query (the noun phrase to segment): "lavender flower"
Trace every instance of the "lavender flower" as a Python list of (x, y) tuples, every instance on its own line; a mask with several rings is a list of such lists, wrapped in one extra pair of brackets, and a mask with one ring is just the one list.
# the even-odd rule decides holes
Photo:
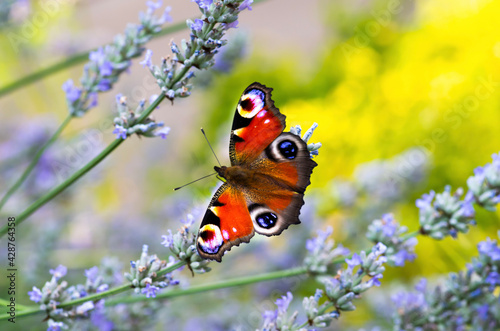
[(416, 257), (414, 250), (417, 243), (417, 239), (413, 237), (409, 237), (405, 235), (408, 229), (404, 226), (400, 226), (394, 218), (392, 214), (384, 214), (380, 220), (375, 220), (370, 224), (366, 235), (368, 239), (375, 243), (379, 242), (384, 244), (387, 248), (387, 249), (384, 255), (387, 259), (389, 264), (393, 266), (404, 266), (405, 261), (413, 261)]
[(85, 297), (103, 290), (107, 290), (108, 285), (102, 282), (103, 278), (97, 267), (93, 267), (85, 271), (85, 275), (87, 280), (85, 285), (79, 284), (68, 287), (68, 283), (62, 279), (67, 274), (67, 268), (61, 265), (56, 268), (49, 270), (53, 277), (47, 281), (41, 290), (34, 286), (33, 291), (27, 292), (31, 300), (40, 304), (40, 309), (46, 312), (48, 317), (48, 329), (57, 329), (66, 328), (73, 323), (75, 318), (79, 318), (88, 317), (95, 307), (95, 303), (90, 300), (80, 305), (66, 308), (57, 308), (58, 304)]
[[(322, 146), (321, 143), (312, 143), (307, 145), (311, 158), (318, 155), (318, 151), (321, 146)], [(307, 144), (312, 135), (314, 131), (318, 126), (317, 122), (312, 125), (306, 132), (302, 137), (302, 140)], [(302, 130), (299, 124), (298, 126), (292, 127), (290, 129), (290, 133), (300, 136)]]
[(155, 297), (157, 292), (160, 288), (164, 288), (170, 285), (175, 285), (179, 282), (174, 281), (171, 274), (159, 275), (158, 272), (170, 266), (166, 261), (161, 260), (155, 255), (148, 255), (148, 245), (143, 245), (142, 252), (139, 260), (135, 261), (131, 261), (130, 273), (125, 273), (125, 278), (130, 281), (135, 290), (136, 293), (141, 293), (146, 294), (147, 297)]
[(154, 298), (156, 297), (156, 293), (161, 289), (148, 283), (147, 282), (145, 289), (144, 287), (141, 291), (141, 293), (146, 295), (147, 298)]
[(394, 319), (394, 329), (415, 330), (419, 329), (426, 330), (465, 330), (467, 326), (472, 327), (476, 330), (497, 330), (500, 326), (500, 302), (493, 292), (494, 288), (500, 284), (500, 278), (498, 274), (500, 267), (500, 260), (492, 259), (491, 252), (499, 249), (497, 243), (489, 239), (478, 244), (479, 257), (474, 259), (465, 272), (451, 273), (444, 286), (437, 286), (430, 292), (426, 291), (426, 280), (421, 280), (415, 287), (417, 293), (408, 293), (402, 292), (392, 296), (397, 309)]
[(328, 240), (328, 237), (332, 234), (333, 230), (330, 226), (324, 231), (318, 230), (318, 234), (316, 238), (306, 240), (306, 246), (308, 253), (304, 261), (304, 263), (308, 270), (313, 273), (317, 273), (321, 274), (326, 272), (333, 259), (349, 254), (349, 250), (341, 245), (335, 248), (333, 240)]
[(188, 214), (187, 221), (183, 221), (184, 226), (179, 229), (179, 231), (172, 235), (170, 230), (168, 236), (162, 236), (164, 240), (162, 244), (169, 248), (174, 255), (181, 261), (185, 262), (190, 270), (194, 273), (204, 273), (210, 271), (210, 267), (208, 267), (209, 261), (201, 258), (198, 253), (196, 247), (196, 234), (191, 232), (191, 228), (194, 218)]
[(83, 75), (80, 80), (82, 84), (82, 88), (78, 88), (74, 86), (72, 81), (68, 80), (63, 86), (63, 89), (66, 93), (66, 97), (70, 114), (76, 117), (83, 116), (88, 110), (97, 105), (97, 94), (103, 92), (110, 90), (117, 81), (120, 75), (127, 70), (131, 65), (131, 59), (135, 58), (141, 55), (144, 50), (143, 45), (149, 41), (153, 36), (161, 30), (161, 26), (166, 22), (171, 20), (169, 13), (171, 8), (167, 7), (160, 18), (154, 17), (154, 11), (160, 7), (162, 2), (156, 2), (147, 1), (148, 9), (146, 13), (140, 13), (139, 17), (141, 25), (129, 25), (126, 29), (124, 35), (117, 35), (112, 43), (97, 49), (89, 54), (89, 62), (85, 65)]
[(61, 265), (60, 265), (55, 269), (51, 269), (49, 270), (50, 274), (51, 274), (57, 279), (59, 279), (65, 276), (67, 272), (67, 268), (65, 266)]
[[(224, 35), (230, 24), (236, 21), (240, 12), (245, 9), (251, 9), (249, 1), (237, 0), (220, 1), (204, 0), (195, 0), (203, 14), (201, 18), (194, 21), (190, 20), (185, 21), (191, 31), (190, 40), (182, 40), (180, 47), (171, 41), (172, 58), (163, 59), (160, 66), (153, 65), (149, 66), (149, 61), (146, 62), (151, 73), (155, 78), (166, 97), (173, 102), (174, 98), (190, 96), (192, 86), (189, 82), (192, 75), (186, 75), (190, 68), (194, 67), (200, 70), (209, 68), (214, 65), (214, 57), (222, 46), (226, 44), (226, 40), (222, 39)], [(182, 70), (183, 75), (178, 75), (179, 70)]]
[(463, 190), (459, 189), (452, 195), (451, 189), (448, 185), (443, 193), (437, 194), (432, 191), (428, 194), (424, 194), (421, 199), (416, 200), (416, 204), (419, 209), (420, 232), (435, 239), (441, 239), (448, 235), (455, 236), (458, 232), (467, 233), (469, 225), (475, 224), (475, 213), (471, 203), (471, 195), (467, 194), (464, 200), (459, 200), (463, 194)]
[(496, 206), (500, 201), (500, 153), (492, 155), (493, 162), (487, 164), (483, 167), (479, 167), (474, 170), (474, 175), (467, 180), (467, 184), (469, 188), (469, 192), (474, 201), (486, 209), (492, 211), (496, 210)]
[(33, 290), (27, 293), (30, 297), (30, 301), (31, 300), (37, 303), (41, 301), (42, 297), (42, 292), (37, 287), (33, 286)]
[(114, 121), (115, 125), (115, 130), (111, 133), (116, 134), (116, 139), (124, 139), (133, 134), (148, 137), (160, 137), (165, 140), (171, 128), (165, 127), (163, 122), (156, 122), (150, 117), (149, 117), (142, 121), (138, 121), (145, 109), (146, 101), (142, 99), (134, 111), (128, 108), (127, 99), (119, 93), (116, 97), (116, 105), (118, 110), (119, 116), (115, 117)]

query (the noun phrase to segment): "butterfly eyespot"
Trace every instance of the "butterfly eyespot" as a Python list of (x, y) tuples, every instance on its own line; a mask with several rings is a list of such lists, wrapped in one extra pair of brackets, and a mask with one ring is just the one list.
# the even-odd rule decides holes
[(257, 89), (252, 89), (243, 95), (237, 107), (237, 111), (241, 117), (251, 119), (256, 115), (264, 108), (265, 104), (265, 96), (264, 92)]
[(251, 110), (251, 109), (253, 106), (253, 104), (251, 100), (249, 99), (244, 99), (246, 100), (242, 100), (240, 104), (243, 110), (247, 111)]
[(278, 148), (280, 152), (285, 158), (290, 159), (294, 159), (297, 155), (298, 149), (296, 145), (296, 144), (289, 140), (285, 140), (281, 142), (280, 142), (278, 146)]
[(270, 212), (266, 212), (256, 216), (256, 222), (262, 227), (266, 229), (269, 229), (273, 227), (277, 224), (278, 216), (275, 214)]
[(216, 254), (219, 250), (223, 243), (224, 242), (222, 234), (219, 227), (211, 224), (207, 224), (200, 229), (197, 242), (200, 249), (204, 252), (208, 254)]

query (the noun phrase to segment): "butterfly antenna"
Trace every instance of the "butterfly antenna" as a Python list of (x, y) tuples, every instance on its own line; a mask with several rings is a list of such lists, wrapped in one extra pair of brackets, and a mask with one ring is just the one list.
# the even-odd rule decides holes
[(201, 131), (205, 138), (211, 150), (212, 150), (213, 154), (217, 161), (219, 165), (219, 166), (223, 167), (222, 166), (217, 157), (207, 137), (205, 133), (203, 128), (201, 128)]
[(186, 186), (196, 182), (198, 181), (206, 178), (217, 174), (216, 172), (211, 174), (210, 174), (202, 177), (198, 179), (181, 186), (176, 188), (174, 188), (174, 191), (178, 190)]

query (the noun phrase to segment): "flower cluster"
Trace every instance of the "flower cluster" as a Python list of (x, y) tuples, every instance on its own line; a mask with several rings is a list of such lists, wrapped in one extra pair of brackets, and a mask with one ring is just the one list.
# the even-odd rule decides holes
[(476, 203), (488, 210), (492, 211), (496, 211), (496, 206), (500, 201), (500, 153), (492, 155), (493, 162), (489, 163), (482, 167), (477, 167), (474, 171), (474, 176), (472, 176), (466, 181), (470, 191), (473, 195)]
[(148, 50), (141, 64), (147, 66), (168, 99), (172, 101), (177, 97), (186, 97), (190, 95), (191, 86), (188, 81), (195, 75), (189, 68), (206, 69), (214, 65), (214, 56), (218, 51), (219, 48), (226, 44), (226, 41), (222, 39), (227, 29), (236, 27), (238, 15), (244, 9), (251, 9), (250, 4), (254, 1), (250, 0), (196, 0), (202, 14), (201, 18), (194, 21), (188, 19), (186, 23), (191, 32), (189, 41), (182, 39), (180, 48), (173, 40), (170, 45), (173, 54), (172, 58), (163, 58), (160, 66), (154, 65), (151, 60), (152, 56), (152, 52)]
[(170, 7), (167, 7), (161, 17), (156, 17), (154, 14), (155, 10), (161, 7), (162, 1), (156, 3), (152, 1), (147, 2), (148, 8), (146, 13), (141, 12), (139, 16), (140, 24), (132, 25), (128, 25), (124, 35), (117, 35), (112, 43), (98, 49), (89, 54), (89, 61), (84, 68), (84, 73), (80, 80), (82, 87), (76, 87), (71, 79), (65, 82), (62, 87), (66, 94), (66, 98), (70, 114), (77, 117), (83, 116), (89, 110), (97, 105), (97, 101), (98, 93), (110, 90), (113, 84), (118, 80), (119, 76), (129, 68), (131, 64), (131, 59), (140, 56), (144, 50), (143, 46), (157, 33), (161, 31), (161, 28), (164, 23), (171, 20), (169, 15)]
[[(135, 134), (147, 137), (160, 137), (165, 140), (171, 128), (165, 127), (163, 122), (156, 122), (153, 118), (149, 117), (142, 121), (138, 121), (145, 108), (145, 100), (141, 100), (135, 111), (128, 108), (126, 97), (118, 93), (116, 100), (119, 116), (114, 119), (115, 127), (113, 133), (116, 134), (117, 139), (125, 139), (129, 136), (135, 133)], [(156, 99), (156, 96), (152, 96), (152, 100)]]
[(172, 256), (168, 262), (161, 260), (155, 255), (148, 255), (148, 245), (143, 245), (142, 253), (139, 260), (130, 262), (131, 267), (129, 273), (125, 273), (125, 278), (132, 283), (135, 288), (135, 292), (145, 294), (148, 298), (152, 297), (154, 298), (159, 290), (170, 285), (177, 285), (179, 282), (173, 279), (171, 274), (159, 275), (158, 272), (163, 269), (175, 264), (175, 260)]
[(162, 245), (169, 248), (180, 260), (185, 262), (189, 269), (194, 273), (204, 273), (211, 270), (208, 266), (209, 261), (201, 258), (197, 252), (196, 243), (196, 234), (192, 233), (190, 229), (194, 222), (194, 218), (192, 215), (188, 215), (186, 220), (181, 222), (184, 224), (176, 234), (172, 234), (171, 230), (168, 230), (168, 234), (162, 236), (163, 240)]
[(395, 329), (402, 330), (465, 330), (467, 326), (473, 326), (474, 330), (496, 330), (500, 328), (500, 302), (494, 291), (500, 284), (500, 248), (497, 243), (489, 239), (478, 244), (479, 257), (473, 259), (472, 263), (467, 265), (467, 271), (456, 274), (451, 274), (447, 280), (445, 286), (438, 286), (432, 291), (426, 293), (426, 281), (422, 279), (416, 287), (417, 293), (398, 293), (392, 297), (397, 309), (394, 319)]
[[(319, 154), (318, 150), (323, 145), (320, 143), (312, 143), (308, 144), (308, 142), (312, 135), (314, 131), (318, 126), (318, 125), (319, 124), (315, 123), (311, 126), (311, 128), (306, 131), (302, 137), (302, 139), (307, 145), (309, 153), (310, 151), (311, 158), (318, 155)], [(302, 131), (300, 124), (296, 126), (290, 128), (290, 133), (300, 136)]]
[(475, 211), (472, 204), (473, 198), (472, 194), (468, 193), (463, 200), (459, 200), (463, 194), (463, 190), (459, 188), (452, 195), (450, 186), (447, 186), (444, 192), (437, 194), (433, 191), (428, 194), (424, 194), (421, 198), (416, 200), (416, 205), (419, 209), (420, 232), (423, 234), (439, 240), (449, 235), (453, 237), (457, 236), (458, 232), (467, 233), (469, 225), (475, 225)]
[(417, 243), (417, 239), (413, 237), (406, 237), (405, 234), (409, 229), (405, 226), (400, 226), (394, 218), (392, 214), (384, 214), (380, 220), (375, 220), (370, 224), (366, 235), (368, 239), (375, 243), (380, 242), (384, 244), (387, 248), (385, 255), (388, 264), (392, 266), (404, 266), (406, 260), (413, 261), (416, 257), (414, 249)]
[[(307, 327), (321, 328), (329, 326), (332, 320), (340, 316), (341, 311), (351, 311), (356, 309), (352, 301), (373, 286), (380, 286), (380, 279), (385, 269), (383, 265), (387, 260), (383, 255), (387, 249), (382, 243), (377, 243), (367, 255), (363, 250), (360, 254), (354, 253), (351, 259), (346, 259), (347, 267), (344, 271), (339, 271), (335, 277), (326, 277), (322, 276), (318, 277), (319, 281), (323, 284), (325, 288), (324, 292), (326, 297), (326, 301), (320, 305), (320, 300), (323, 295), (323, 290), (317, 289), (314, 296), (304, 298), (303, 303), (303, 307), (307, 317), (307, 321), (301, 324), (296, 323), (299, 312), (288, 314), (288, 308), (293, 298), (291, 292), (276, 301), (277, 310), (271, 311), (265, 311), (263, 315), (264, 320), (262, 330), (266, 331), (289, 330), (303, 330)], [(324, 238), (328, 231), (319, 235)], [(367, 277), (370, 279), (363, 281), (363, 279)], [(316, 245), (314, 242), (307, 245)]]
[(327, 272), (329, 267), (334, 259), (339, 257), (349, 255), (349, 249), (345, 248), (341, 245), (338, 245), (335, 249), (333, 240), (327, 238), (332, 234), (333, 230), (330, 226), (325, 231), (317, 230), (317, 237), (315, 237), (306, 241), (306, 248), (308, 252), (303, 264), (306, 266), (307, 270), (314, 274), (323, 274)]
[(104, 300), (102, 299), (96, 302), (92, 301), (87, 301), (82, 304), (68, 308), (58, 308), (59, 304), (73, 300), (83, 298), (92, 294), (99, 293), (108, 290), (109, 285), (103, 282), (103, 277), (98, 267), (93, 267), (85, 271), (86, 281), (85, 285), (79, 284), (68, 288), (68, 283), (61, 279), (67, 274), (67, 267), (60, 265), (56, 268), (50, 270), (52, 277), (50, 281), (46, 282), (41, 290), (34, 286), (31, 292), (27, 292), (31, 300), (40, 304), (40, 309), (46, 311), (48, 320), (49, 329), (54, 330), (59, 330), (73, 323), (76, 318), (89, 317), (90, 311), (99, 312), (103, 310)]

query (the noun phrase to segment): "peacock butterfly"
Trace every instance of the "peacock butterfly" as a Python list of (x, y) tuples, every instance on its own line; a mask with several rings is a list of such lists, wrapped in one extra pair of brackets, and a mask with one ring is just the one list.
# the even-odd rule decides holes
[(304, 204), (303, 196), (306, 188), (309, 184), (313, 168), (318, 164), (311, 159), (305, 142), (297, 135), (283, 131), (285, 127), (285, 117), (275, 106), (271, 96), (272, 89), (256, 82), (246, 88), (237, 105), (230, 138), (230, 167), (223, 166), (214, 168), (218, 175), (225, 180), (213, 197), (203, 218), (197, 238), (197, 248), (201, 257), (221, 262), (223, 254), (233, 246), (250, 241), (255, 232), (268, 236), (278, 235), (292, 224), (299, 224), (300, 207)]

